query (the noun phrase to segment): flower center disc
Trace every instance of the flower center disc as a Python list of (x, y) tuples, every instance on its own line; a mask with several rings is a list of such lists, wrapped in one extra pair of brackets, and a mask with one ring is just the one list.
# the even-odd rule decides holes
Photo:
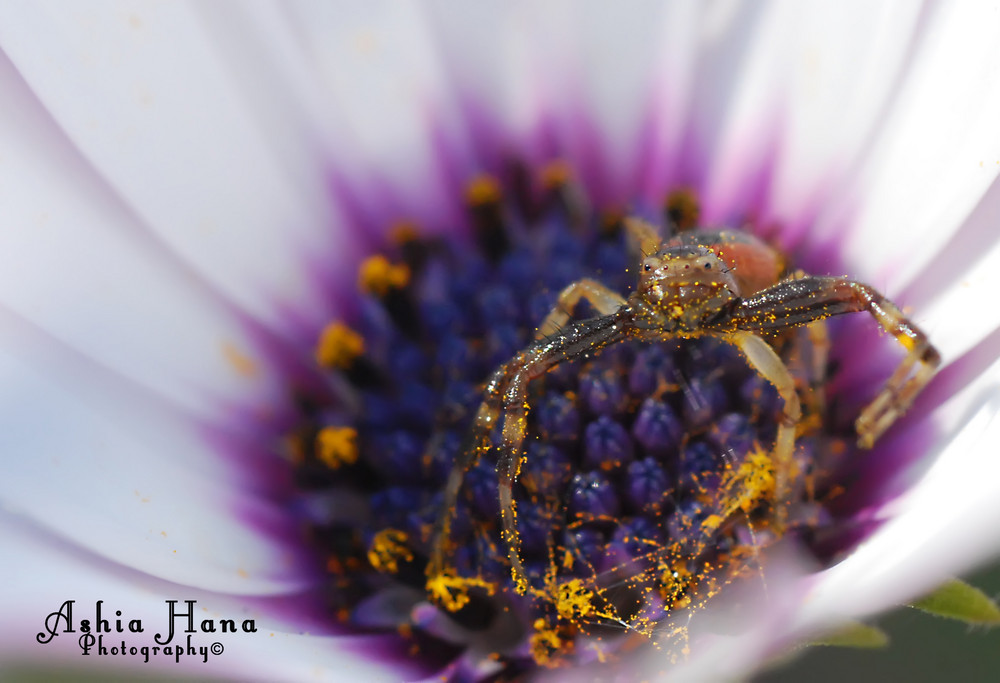
[[(501, 425), (492, 433), (493, 443), (466, 471), (456, 468), (488, 375), (528, 345), (566, 285), (588, 276), (626, 297), (635, 284), (638, 255), (619, 214), (590, 216), (566, 167), (556, 164), (504, 191), (497, 180), (479, 177), (467, 189), (475, 244), (425, 237), (412, 227), (399, 228), (383, 252), (364, 261), (359, 271), (360, 302), (356, 318), (330, 323), (317, 344), (317, 359), (330, 378), (330, 396), (303, 399), (303, 422), (291, 435), (300, 487), (313, 541), (327, 558), (333, 612), (353, 628), (399, 631), (426, 653), (474, 646), (509, 672), (596, 659), (606, 660), (641, 636), (681, 657), (687, 641), (686, 623), (729, 584), (762, 576), (761, 552), (789, 533), (811, 544), (832, 524), (827, 504), (839, 494), (832, 475), (854, 448), (850, 429), (830, 426), (824, 396), (826, 355), (809, 330), (801, 327), (767, 338), (794, 377), (805, 415), (797, 428), (795, 459), (781, 525), (775, 523), (773, 443), (783, 404), (774, 388), (751, 369), (736, 347), (712, 337), (651, 343), (622, 342), (592, 354), (585, 349), (529, 384), (526, 435), (514, 492), (517, 538), (528, 586), (516, 586), (502, 529), (497, 470)], [(670, 196), (663, 219), (673, 231), (697, 229), (697, 202), (689, 192)], [(444, 492), (449, 477), (461, 477), (461, 490), (450, 510)], [(597, 315), (586, 302), (580, 302), (573, 319)]]

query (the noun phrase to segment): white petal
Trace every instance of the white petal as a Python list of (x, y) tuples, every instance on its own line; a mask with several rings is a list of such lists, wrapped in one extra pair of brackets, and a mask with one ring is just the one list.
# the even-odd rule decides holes
[[(928, 303), (920, 307), (915, 319), (925, 330), (946, 359), (950, 360), (958, 357), (1000, 326), (1000, 311), (990, 302), (1000, 286), (1000, 242), (971, 255), (968, 260), (966, 271), (958, 282), (941, 289), (938, 296)], [(963, 258), (956, 253), (955, 258)]]
[(645, 106), (650, 97), (650, 65), (658, 62), (663, 50), (663, 39), (671, 37), (668, 26), (677, 27), (676, 19), (683, 6), (669, 13), (663, 3), (650, 2), (632, 3), (627, 13), (604, 2), (571, 2), (527, 3), (530, 19), (523, 22), (531, 50), (526, 65), (530, 71), (522, 76), (530, 85), (546, 126), (550, 129), (560, 155), (576, 167), (593, 201), (599, 206), (631, 200), (641, 178), (643, 153), (649, 141), (640, 138), (646, 115)]
[[(84, 552), (64, 547), (30, 526), (0, 512), (0, 541), (7, 557), (18, 561), (0, 563), (0, 589), (6, 616), (0, 629), (0, 654), (5, 663), (55, 662), (92, 676), (116, 667), (144, 674), (208, 676), (226, 680), (302, 680), (335, 681), (361, 680), (382, 681), (397, 680), (408, 672), (399, 668), (391, 668), (374, 656), (384, 639), (376, 636), (322, 637), (286, 631), (296, 627), (250, 600), (238, 600), (164, 582), (136, 572), (124, 571)], [(150, 664), (143, 663), (143, 656), (99, 656), (95, 651), (83, 658), (78, 644), (82, 619), (90, 619), (95, 629), (96, 602), (102, 601), (102, 616), (113, 630), (118, 610), (126, 632), (105, 634), (108, 648), (124, 640), (131, 646), (154, 646), (154, 634), (167, 635), (169, 610), (166, 600), (177, 600), (176, 613), (187, 611), (186, 600), (195, 600), (196, 630), (204, 619), (214, 619), (219, 629), (222, 619), (233, 619), (241, 629), (244, 619), (253, 619), (258, 633), (192, 633), (192, 645), (198, 649), (219, 642), (224, 650), (202, 662), (200, 655), (182, 657), (179, 664), (164, 654), (150, 654)], [(36, 633), (45, 636), (47, 616), (60, 610), (66, 600), (73, 600), (74, 633), (61, 633), (65, 620), (48, 622), (60, 632), (45, 645), (35, 640)], [(186, 640), (186, 618), (175, 618), (174, 643)], [(139, 618), (145, 631), (140, 634), (128, 632), (128, 622)]]
[(453, 217), (460, 204), (459, 188), (476, 168), (468, 139), (443, 154), (440, 131), (458, 123), (454, 100), (419, 4), (358, 0), (333, 4), (321, 2), (294, 2), (286, 5), (297, 40), (316, 67), (320, 83), (331, 95), (331, 105), (341, 119), (366, 165), (378, 170), (385, 196), (368, 198), (374, 225), (416, 216), (433, 228), (438, 219)]
[(992, 397), (967, 419), (959, 432), (946, 440), (931, 468), (917, 485), (885, 511), (890, 520), (842, 562), (819, 575), (802, 617), (803, 624), (828, 622), (835, 617), (848, 618), (867, 615), (899, 605), (931, 589), (947, 578), (993, 556), (1000, 545), (1000, 499), (997, 495), (996, 483), (1000, 478), (1000, 464), (996, 457), (996, 444), (1000, 434), (1000, 403), (995, 384), (999, 369), (994, 367)]
[(0, 303), (68, 345), (183, 408), (217, 418), (225, 403), (250, 407), (282, 391), (278, 378), (251, 336), (246, 322), (155, 238), (143, 232), (134, 213), (114, 196), (65, 140), (4, 57), (0, 55), (0, 89), (4, 94), (4, 105), (0, 110), (0, 148), (4, 149), (0, 171), (0, 195), (4, 207), (0, 235), (0, 251), (6, 256), (0, 274)]
[(735, 215), (755, 210), (761, 218), (796, 224), (832, 191), (871, 133), (902, 61), (919, 7), (915, 2), (873, 8), (864, 3), (808, 6), (793, 2), (721, 3), (705, 7), (701, 48), (688, 119), (690, 148), (685, 154), (690, 183), (701, 188), (708, 222), (732, 220)]
[(480, 122), (471, 120), (466, 123), (471, 133), (477, 124), (488, 127), (503, 125), (508, 133), (527, 136), (539, 117), (540, 111), (537, 67), (539, 63), (531, 41), (531, 13), (538, 5), (529, 3), (490, 1), (474, 3), (457, 3), (433, 0), (426, 4), (427, 25), (431, 32), (444, 70), (459, 101), (467, 104), (475, 115), (487, 119)]
[[(778, 21), (787, 20), (791, 25), (783, 30), (778, 23), (776, 40), (755, 41), (765, 53), (775, 48), (776, 43), (783, 46), (782, 53), (768, 62), (752, 80), (765, 78), (778, 88), (780, 104), (770, 125), (780, 138), (773, 152), (774, 177), (770, 179), (764, 217), (794, 229), (796, 221), (813, 218), (820, 204), (837, 201), (837, 190), (850, 178), (855, 165), (879, 130), (883, 113), (906, 66), (923, 11), (919, 2), (870, 4), (861, 0), (850, 3), (807, 5), (794, 2), (780, 3), (775, 12)], [(756, 89), (754, 84), (741, 85), (741, 91)]]
[(457, 6), (447, 2), (432, 4), (431, 19), (446, 58), (461, 97), (479, 106), (474, 113), (497, 117), (505, 133), (523, 142), (510, 141), (526, 159), (540, 164), (557, 156), (573, 164), (596, 204), (605, 204), (633, 200), (641, 183), (651, 193), (662, 192), (663, 179), (679, 146), (681, 111), (694, 53), (694, 3), (633, 3), (624, 14), (601, 2), (491, 3)]
[(0, 318), (0, 375), (7, 399), (0, 427), (0, 445), (5, 471), (0, 483), (0, 502), (7, 510), (21, 514), (94, 552), (126, 566), (185, 585), (241, 594), (265, 594), (299, 589), (313, 580), (314, 574), (297, 541), (296, 527), (285, 509), (267, 499), (280, 492), (280, 478), (275, 477), (276, 458), (253, 444), (180, 415), (155, 396), (138, 390), (84, 358), (54, 346), (44, 335), (5, 315)]
[[(1000, 232), (996, 229), (1000, 221), (1000, 180), (996, 180), (958, 231), (951, 232), (947, 244), (925, 266), (917, 278), (901, 292), (900, 299), (913, 305), (913, 314), (948, 361), (959, 359), (966, 375), (972, 380), (988, 364), (986, 360), (1000, 356), (1000, 343), (990, 340), (1000, 334), (1000, 307), (990, 304), (1000, 285)], [(959, 389), (961, 385), (952, 383), (949, 387), (950, 392)], [(969, 374), (969, 363), (979, 368)]]
[(853, 226), (843, 252), (850, 263), (870, 279), (877, 273), (881, 281), (873, 283), (892, 293), (926, 268), (933, 268), (933, 260), (960, 224), (966, 219), (1000, 171), (1000, 78), (1000, 49), (994, 31), (1000, 6), (994, 2), (937, 4), (930, 9), (908, 71), (863, 164), (857, 169), (855, 186), (844, 198), (844, 212)]
[[(59, 3), (13, 3), (0, 6), (0, 45), (67, 137), (146, 229), (227, 298), (265, 321), (276, 322), (282, 304), (307, 310), (322, 303), (304, 265), (308, 254), (333, 253), (337, 236), (328, 229), (329, 201), (322, 194), (322, 167), (306, 136), (276, 150), (269, 134), (235, 85), (236, 78), (219, 58), (197, 12), (190, 5), (104, 2), (68, 7)], [(304, 181), (303, 173), (288, 173), (290, 160), (312, 167), (313, 179)]]

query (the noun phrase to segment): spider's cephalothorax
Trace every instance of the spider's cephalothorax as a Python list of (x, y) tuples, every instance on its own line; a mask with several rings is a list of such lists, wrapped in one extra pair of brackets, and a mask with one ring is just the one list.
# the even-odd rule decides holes
[[(786, 275), (780, 254), (749, 234), (733, 231), (686, 231), (664, 241), (652, 225), (630, 218), (626, 226), (642, 255), (637, 286), (627, 298), (589, 278), (572, 283), (559, 294), (557, 305), (539, 326), (535, 341), (495, 370), (486, 382), (484, 396), (464, 445), (447, 481), (435, 548), (427, 572), (431, 582), (447, 574), (445, 560), (451, 517), (466, 472), (491, 445), (490, 432), (503, 423), (497, 463), (503, 532), (515, 585), (521, 593), (532, 590), (520, 552), (520, 542), (513, 488), (523, 460), (522, 447), (528, 424), (529, 384), (566, 360), (588, 356), (614, 343), (630, 340), (647, 342), (713, 336), (739, 348), (750, 367), (776, 388), (783, 405), (772, 450), (764, 459), (771, 485), (752, 484), (750, 475), (730, 493), (730, 500), (702, 528), (712, 530), (741, 509), (746, 514), (765, 497), (770, 498), (771, 528), (780, 534), (794, 466), (796, 431), (801, 419), (800, 399), (793, 376), (769, 342), (787, 328), (806, 325), (816, 342), (814, 364), (824, 365), (822, 320), (838, 314), (866, 311), (904, 346), (908, 354), (874, 399), (854, 422), (859, 445), (869, 448), (907, 408), (932, 375), (941, 359), (924, 334), (901, 314), (899, 309), (871, 287), (842, 277), (811, 276), (801, 273)], [(571, 320), (575, 308), (582, 298), (591, 304), (599, 316), (579, 321)], [(549, 595), (558, 608), (559, 596)]]

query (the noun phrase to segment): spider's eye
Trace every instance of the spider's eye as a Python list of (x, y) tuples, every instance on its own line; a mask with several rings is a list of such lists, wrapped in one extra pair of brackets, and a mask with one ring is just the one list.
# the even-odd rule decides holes
[(704, 265), (705, 269), (711, 269), (711, 264), (710, 262), (706, 262)]
[(651, 266), (649, 263), (645, 263), (643, 266), (645, 272), (646, 271), (647, 272), (651, 270)]

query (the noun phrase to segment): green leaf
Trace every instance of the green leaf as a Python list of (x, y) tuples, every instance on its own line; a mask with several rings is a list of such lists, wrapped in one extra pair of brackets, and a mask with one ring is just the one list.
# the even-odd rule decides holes
[(939, 616), (958, 620), (975, 625), (993, 625), (1000, 624), (1000, 608), (995, 601), (980, 590), (958, 579), (951, 579), (925, 597), (911, 604), (911, 607)]
[(887, 634), (879, 628), (861, 623), (855, 622), (847, 625), (836, 631), (809, 643), (810, 645), (844, 647), (867, 649), (873, 649), (885, 647), (890, 642)]

